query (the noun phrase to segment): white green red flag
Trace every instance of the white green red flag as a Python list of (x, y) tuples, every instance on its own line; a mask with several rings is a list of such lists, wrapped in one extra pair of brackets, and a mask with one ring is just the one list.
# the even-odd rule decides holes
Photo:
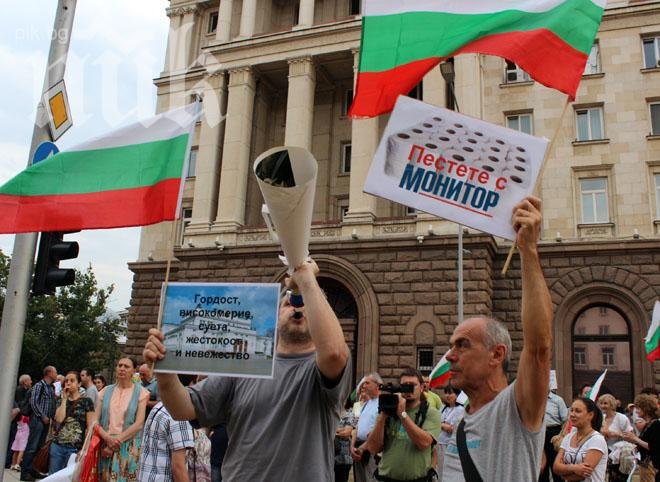
[(192, 130), (200, 113), (199, 104), (194, 103), (108, 133), (62, 152), (29, 167), (0, 187), (0, 233), (45, 232), (147, 225), (177, 218), (184, 168), (187, 162)]
[(429, 376), (429, 384), (430, 388), (434, 388), (441, 387), (447, 384), (447, 383), (451, 377), (450, 366), (450, 362), (448, 362), (445, 354), (432, 370)]
[(607, 371), (607, 369), (605, 369), (605, 370), (598, 378), (590, 390), (587, 394), (586, 398), (588, 398), (592, 400), (592, 401), (596, 401), (602, 384), (606, 375)]
[(656, 300), (653, 312), (651, 325), (645, 339), (645, 348), (648, 360), (652, 363), (656, 360), (660, 359), (660, 301)]
[(461, 53), (479, 53), (499, 56), (517, 64), (538, 82), (567, 94), (573, 99), (600, 24), (607, 0), (365, 0), (360, 58), (355, 98), (350, 111), (351, 118), (370, 117), (391, 111), (398, 95), (407, 93), (423, 78), (425, 74), (443, 60)]

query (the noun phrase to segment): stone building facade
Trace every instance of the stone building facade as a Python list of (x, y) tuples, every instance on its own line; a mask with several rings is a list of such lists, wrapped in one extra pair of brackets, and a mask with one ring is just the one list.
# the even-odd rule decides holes
[[(159, 112), (201, 96), (206, 113), (196, 131), (180, 224), (163, 223), (143, 228), (139, 259), (130, 265), (135, 274), (129, 320), (128, 351), (139, 354), (148, 328), (154, 325), (167, 258), (173, 253), (170, 281), (280, 282), (285, 272), (277, 257), (281, 248), (272, 242), (260, 214), (262, 199), (250, 168), (259, 153), (278, 145), (297, 145), (309, 149), (320, 163), (310, 248), (322, 271), (321, 282), (341, 321), (354, 357), (355, 377), (376, 369), (390, 379), (406, 364), (428, 370), (447, 349), (449, 337), (457, 322), (457, 225), (362, 192), (367, 169), (389, 116), (352, 121), (345, 115), (352, 96), (360, 42), (360, 2), (339, 0), (245, 0), (187, 1), (171, 0), (168, 51), (164, 72), (156, 81)], [(438, 106), (449, 106), (487, 121), (555, 139), (539, 187), (545, 215), (540, 247), (543, 266), (555, 307), (554, 358), (561, 394), (568, 398), (583, 383), (593, 380), (607, 367), (611, 391), (627, 402), (641, 387), (660, 384), (660, 365), (646, 362), (643, 344), (654, 302), (660, 294), (660, 1), (610, 2), (574, 103), (566, 104), (566, 96), (531, 81), (525, 72), (500, 58), (465, 54), (454, 60), (456, 106), (438, 69), (431, 70), (411, 94)], [(516, 258), (506, 278), (500, 275), (510, 244), (467, 228), (463, 231), (464, 315), (489, 314), (505, 320), (514, 340), (514, 370), (521, 345), (519, 264)]]

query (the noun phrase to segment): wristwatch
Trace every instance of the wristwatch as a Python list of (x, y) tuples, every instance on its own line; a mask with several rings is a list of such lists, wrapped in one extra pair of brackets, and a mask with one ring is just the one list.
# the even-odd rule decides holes
[(408, 419), (408, 414), (404, 411), (400, 414), (400, 418), (402, 421), (406, 419), (407, 417)]

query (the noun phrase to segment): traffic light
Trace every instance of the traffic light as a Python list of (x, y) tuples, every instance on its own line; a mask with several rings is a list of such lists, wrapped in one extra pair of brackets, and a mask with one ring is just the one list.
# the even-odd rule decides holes
[(63, 232), (43, 232), (41, 234), (33, 282), (32, 291), (34, 295), (48, 294), (53, 295), (57, 286), (65, 286), (73, 284), (75, 279), (75, 269), (60, 269), (59, 264), (61, 260), (73, 259), (77, 257), (79, 252), (79, 246), (77, 242), (73, 241), (63, 241)]

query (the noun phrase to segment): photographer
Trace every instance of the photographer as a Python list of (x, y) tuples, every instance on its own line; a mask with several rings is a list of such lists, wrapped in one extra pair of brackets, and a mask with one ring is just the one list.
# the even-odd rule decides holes
[(382, 393), (379, 398), (379, 413), (376, 423), (367, 440), (359, 449), (361, 451), (368, 450), (372, 455), (382, 451), (382, 457), (376, 473), (377, 480), (388, 482), (424, 482), (433, 480), (435, 476), (433, 456), (433, 448), (436, 442), (435, 435), (440, 431), (440, 413), (429, 405), (422, 393), (423, 379), (420, 372), (408, 367), (402, 373), (399, 380), (400, 388), (382, 386), (381, 391), (389, 391), (397, 393)]

